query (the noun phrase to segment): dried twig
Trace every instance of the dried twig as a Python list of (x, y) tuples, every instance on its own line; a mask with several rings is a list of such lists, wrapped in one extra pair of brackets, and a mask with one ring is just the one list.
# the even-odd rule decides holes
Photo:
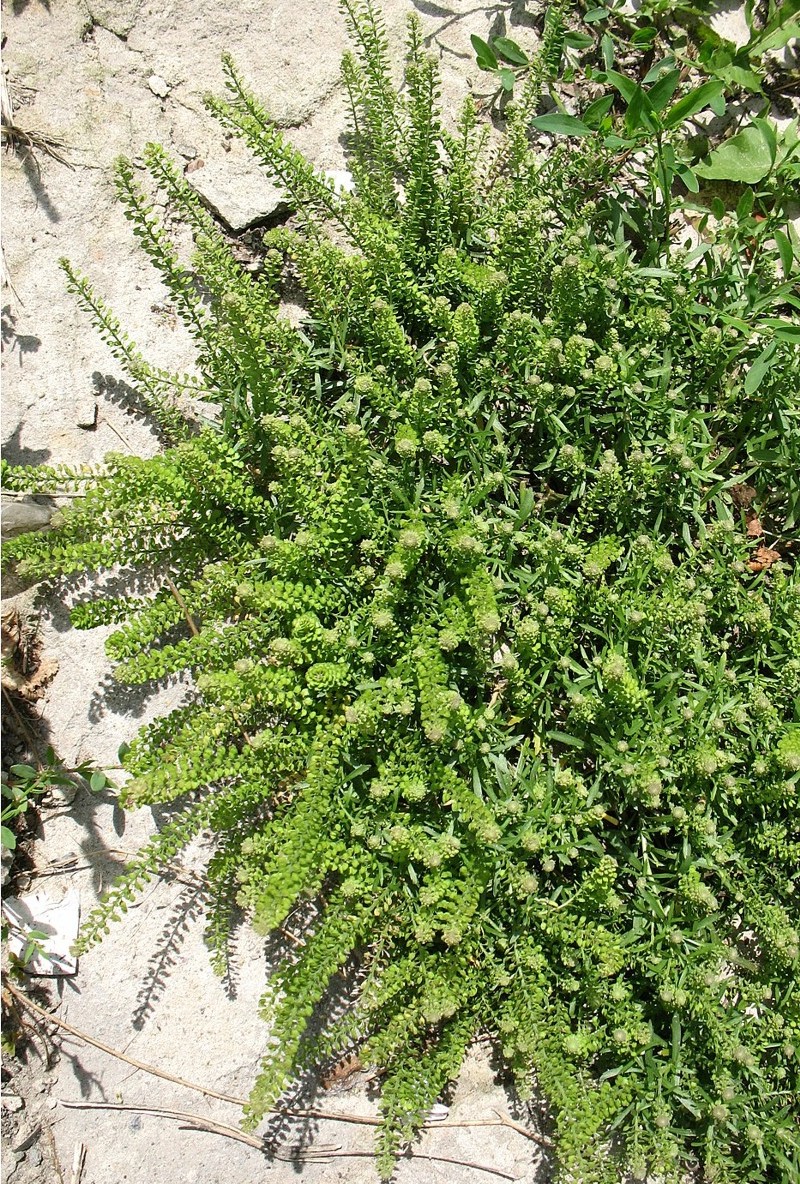
[[(247, 1099), (222, 1093), (169, 1073), (154, 1066), (137, 1060), (97, 1040), (43, 1008), (9, 982), (5, 986), (17, 1001), (46, 1020), (65, 1030), (75, 1037), (109, 1055), (147, 1073), (202, 1094), (241, 1107), (247, 1104)], [(498, 1117), (494, 1119), (430, 1121), (424, 1124), (424, 1130), (501, 1126), (509, 1128), (543, 1147), (551, 1146), (549, 1140), (528, 1130), (523, 1126), (495, 1111)], [(381, 1120), (377, 1117), (313, 1108), (275, 1107), (273, 1113), (292, 1118), (306, 1118), (378, 1127)]]
[[(60, 1100), (60, 1104), (66, 1108), (83, 1109), (97, 1109), (141, 1113), (174, 1120), (189, 1128), (216, 1134), (231, 1138), (280, 1159), (290, 1161), (302, 1158), (310, 1161), (342, 1157), (374, 1158), (373, 1151), (345, 1150), (329, 1147), (310, 1148), (302, 1153), (284, 1150), (273, 1151), (262, 1137), (250, 1135), (236, 1128), (188, 1112), (127, 1104)], [(465, 1167), (513, 1181), (516, 1177), (499, 1169), (473, 1162), (421, 1152), (419, 1156), (432, 1162), (442, 1162)]]
[(182, 595), (177, 587), (168, 575), (166, 581), (170, 591), (184, 615), (191, 633), (196, 638), (200, 633), (189, 611)]
[(268, 1151), (265, 1140), (261, 1137), (250, 1135), (234, 1127), (188, 1112), (127, 1104), (65, 1100), (61, 1099), (60, 1104), (66, 1108), (79, 1109), (96, 1109), (131, 1112), (146, 1114), (177, 1120), (191, 1128), (218, 1134), (231, 1138), (261, 1151)]
[(73, 1157), (72, 1172), (70, 1184), (81, 1184), (85, 1164), (87, 1149), (86, 1144), (79, 1142), (75, 1145)]
[(59, 1017), (52, 1014), (21, 992), (10, 982), (6, 982), (6, 989), (25, 1007), (86, 1043), (149, 1074), (167, 1080), (208, 1096), (240, 1106), (246, 1104), (244, 1099), (218, 1092), (176, 1076), (130, 1057), (106, 1045), (78, 1029)]

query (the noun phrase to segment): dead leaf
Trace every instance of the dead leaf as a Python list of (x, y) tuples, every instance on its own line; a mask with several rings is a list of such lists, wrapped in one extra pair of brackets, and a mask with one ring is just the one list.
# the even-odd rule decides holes
[(17, 670), (14, 666), (4, 663), (2, 670), (2, 686), (4, 690), (15, 693), (27, 701), (35, 701), (43, 697), (46, 688), (58, 672), (59, 664), (55, 658), (43, 658), (39, 662), (35, 670), (28, 673)]
[(760, 545), (753, 554), (748, 566), (752, 572), (758, 573), (768, 569), (776, 562), (782, 558), (781, 554), (777, 551)]
[(760, 520), (757, 514), (752, 510), (746, 510), (746, 517), (747, 527), (746, 531), (748, 538), (760, 538), (763, 534), (763, 528)]
[(327, 1090), (336, 1085), (340, 1085), (363, 1068), (357, 1053), (352, 1053), (345, 1056), (326, 1074), (321, 1078), (322, 1087)]
[(731, 486), (729, 491), (734, 505), (745, 510), (751, 506), (756, 496), (756, 489), (750, 485), (743, 483)]

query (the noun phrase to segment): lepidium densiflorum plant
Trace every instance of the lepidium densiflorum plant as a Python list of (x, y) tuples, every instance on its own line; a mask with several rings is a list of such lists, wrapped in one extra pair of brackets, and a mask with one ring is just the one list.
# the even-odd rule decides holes
[[(232, 905), (244, 906), (265, 935), (311, 898), (319, 909), (298, 956), (278, 970), (263, 1001), (271, 1038), (246, 1116), (255, 1125), (299, 1072), (354, 1047), (384, 1071), (377, 1161), (385, 1177), (480, 1031), (492, 1034), (522, 1093), (538, 1088), (550, 1104), (561, 1179), (587, 1183), (631, 1174), (676, 1181), (697, 1165), (710, 1181), (789, 1181), (800, 1171), (798, 1100), (797, 788), (800, 777), (800, 589), (795, 579), (798, 347), (760, 327), (731, 242), (668, 251), (645, 267), (619, 213), (632, 201), (594, 140), (535, 158), (524, 136), (535, 95), (512, 112), (505, 143), (489, 155), (471, 102), (451, 129), (437, 113), (438, 75), (412, 19), (404, 89), (391, 87), (387, 38), (371, 5), (345, 0), (355, 51), (345, 61), (356, 193), (340, 196), (285, 141), (227, 59), (228, 97), (208, 103), (289, 193), (300, 214), (297, 228), (267, 232), (261, 273), (240, 269), (219, 230), (160, 147), (147, 150), (149, 172), (195, 238), (191, 277), (125, 160), (115, 174), (126, 212), (198, 344), (198, 378), (170, 376), (146, 364), (86, 279), (65, 263), (70, 286), (160, 419), (171, 447), (151, 460), (109, 455), (100, 480), (87, 480), (56, 531), (11, 543), (6, 552), (36, 576), (134, 566), (154, 579), (154, 596), (85, 599), (72, 610), (75, 625), (118, 624), (107, 645), (120, 681), (139, 685), (189, 670), (196, 690), (190, 702), (141, 731), (126, 754), (128, 804), (183, 803), (83, 928), (86, 950), (153, 874), (202, 828), (216, 835), (207, 936), (222, 969)], [(345, 1015), (309, 1026), (334, 976), (358, 969), (358, 988)], [(188, 424), (176, 409), (186, 391), (221, 408), (213, 427)], [(297, 329), (281, 314), (281, 287), (289, 276), (304, 290), (307, 318)], [(49, 488), (64, 472), (7, 470), (10, 486)]]

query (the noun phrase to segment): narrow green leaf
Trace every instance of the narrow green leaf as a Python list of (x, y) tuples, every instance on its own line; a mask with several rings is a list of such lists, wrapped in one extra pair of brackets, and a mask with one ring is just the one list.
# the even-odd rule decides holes
[(736, 211), (737, 220), (742, 221), (748, 218), (753, 208), (755, 197), (754, 192), (751, 188), (747, 188), (737, 204)]
[(794, 343), (800, 343), (800, 324), (795, 323), (779, 318), (767, 318), (758, 323), (760, 327), (767, 327), (772, 329), (774, 336), (779, 339)]
[(667, 55), (666, 57), (659, 60), (652, 65), (642, 80), (644, 85), (651, 85), (655, 83), (665, 74), (675, 69), (676, 65), (675, 58), (671, 55)]
[(584, 22), (588, 24), (593, 24), (608, 18), (609, 14), (609, 10), (604, 7), (597, 7), (588, 11), (584, 16)]
[(582, 33), (575, 31), (567, 31), (564, 35), (564, 44), (568, 47), (577, 50), (585, 49), (594, 44), (594, 39), (591, 35)]
[(789, 278), (793, 269), (794, 257), (794, 251), (790, 240), (786, 234), (781, 230), (776, 229), (773, 234), (779, 254), (783, 273), (785, 278)]
[(680, 70), (674, 69), (664, 74), (649, 90), (647, 94), (650, 105), (655, 112), (660, 113), (671, 100), (680, 81)]
[(592, 129), (598, 128), (602, 120), (609, 111), (613, 105), (614, 99), (614, 94), (607, 94), (595, 100), (587, 107), (582, 116), (583, 122)]
[(604, 63), (606, 70), (611, 70), (615, 60), (615, 49), (613, 40), (609, 34), (604, 34), (601, 40), (601, 50)]
[(496, 55), (513, 64), (523, 66), (530, 64), (529, 59), (522, 49), (513, 40), (503, 37), (495, 37), (491, 39), (491, 48), (496, 54)]
[(540, 116), (532, 120), (532, 126), (541, 131), (556, 135), (583, 136), (592, 134), (592, 129), (581, 120), (571, 115), (559, 113), (553, 113)]
[(606, 73), (606, 80), (619, 92), (626, 103), (630, 104), (638, 88), (635, 80), (609, 68)]
[(625, 125), (627, 130), (631, 132), (642, 131), (655, 131), (658, 126), (658, 120), (650, 106), (648, 97), (641, 86), (637, 86), (628, 104), (625, 117)]
[(687, 166), (681, 165), (676, 166), (676, 174), (685, 186), (688, 191), (694, 193), (698, 193), (700, 188), (698, 180), (693, 170)]
[(671, 107), (664, 120), (664, 126), (669, 129), (676, 127), (704, 109), (711, 105), (712, 101), (722, 97), (724, 90), (724, 83), (719, 80), (713, 80), (696, 87)]
[(476, 53), (476, 57), (477, 63), (480, 69), (489, 71), (496, 70), (498, 66), (498, 60), (496, 55), (489, 45), (482, 39), (473, 33), (470, 38), (473, 47)]
[(771, 366), (777, 350), (777, 343), (773, 340), (762, 351), (749, 369), (745, 379), (744, 386), (745, 392), (749, 395), (755, 393)]

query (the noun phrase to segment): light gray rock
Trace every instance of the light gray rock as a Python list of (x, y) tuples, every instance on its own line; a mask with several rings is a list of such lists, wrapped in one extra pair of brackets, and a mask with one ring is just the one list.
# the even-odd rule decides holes
[(98, 410), (97, 403), (93, 397), (87, 396), (78, 406), (76, 413), (76, 426), (84, 430), (92, 430), (96, 427)]
[(235, 144), (229, 153), (207, 159), (203, 168), (187, 173), (186, 180), (207, 207), (232, 233), (239, 233), (249, 228), (281, 217), (290, 212), (291, 208), (282, 192), (274, 186), (264, 172)]
[(127, 37), (135, 23), (141, 7), (142, 0), (88, 0), (86, 7), (91, 20), (95, 24), (122, 38)]
[(2, 1099), (2, 1107), (11, 1113), (16, 1113), (20, 1111), (24, 1108), (24, 1102), (22, 1098), (15, 1094), (5, 1093)]
[(160, 75), (152, 74), (148, 79), (148, 86), (152, 93), (158, 97), (164, 99), (170, 94), (170, 86)]
[(4, 541), (28, 532), (43, 530), (49, 527), (53, 512), (52, 508), (42, 505), (31, 499), (20, 499), (3, 496), (2, 501), (2, 537)]

